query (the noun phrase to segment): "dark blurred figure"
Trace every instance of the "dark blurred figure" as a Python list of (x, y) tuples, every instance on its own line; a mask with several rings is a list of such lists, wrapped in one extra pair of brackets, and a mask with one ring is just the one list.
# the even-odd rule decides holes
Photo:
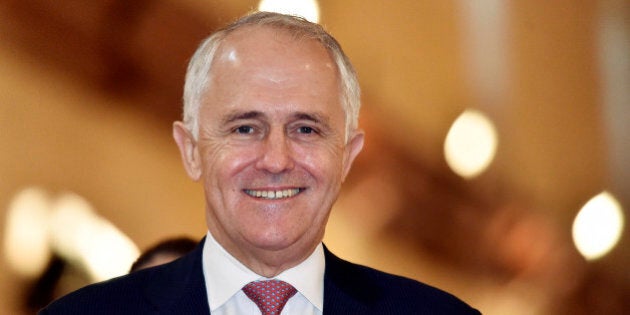
[(47, 267), (43, 273), (32, 285), (27, 292), (25, 308), (31, 311), (37, 311), (48, 304), (55, 299), (55, 289), (58, 285), (66, 267), (67, 263), (62, 258), (57, 255), (53, 255)]
[(162, 241), (156, 244), (144, 251), (132, 265), (129, 272), (132, 272), (170, 262), (186, 254), (194, 249), (198, 242), (188, 237), (178, 237), (176, 238), (170, 238)]
[[(67, 268), (67, 262), (55, 254), (43, 274), (36, 280), (26, 293), (26, 309), (33, 312), (38, 310), (45, 306), (58, 297), (55, 293), (64, 274)], [(188, 237), (181, 236), (181, 237), (168, 238), (157, 243), (145, 250), (131, 266), (130, 272), (151, 267), (170, 262), (192, 251), (198, 242)]]

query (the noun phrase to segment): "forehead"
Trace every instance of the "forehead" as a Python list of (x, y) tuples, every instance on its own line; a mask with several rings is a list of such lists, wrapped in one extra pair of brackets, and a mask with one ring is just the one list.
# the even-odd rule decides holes
[(341, 108), (340, 80), (336, 65), (328, 52), (319, 41), (305, 37), (297, 38), (285, 30), (270, 27), (248, 26), (229, 34), (219, 46), (211, 68), (209, 85), (204, 97), (203, 103), (224, 107), (231, 107), (242, 101), (248, 104), (254, 99), (258, 102), (268, 101), (268, 105), (276, 101), (281, 103), (291, 101), (291, 99), (313, 103), (322, 103)]
[(270, 26), (246, 26), (228, 34), (219, 46), (211, 68), (213, 73), (225, 71), (232, 73), (236, 71), (245, 71), (262, 69), (271, 70), (275, 72), (290, 71), (302, 72), (302, 74), (332, 75), (337, 76), (337, 67), (328, 51), (319, 41), (307, 37), (294, 35), (287, 30)]

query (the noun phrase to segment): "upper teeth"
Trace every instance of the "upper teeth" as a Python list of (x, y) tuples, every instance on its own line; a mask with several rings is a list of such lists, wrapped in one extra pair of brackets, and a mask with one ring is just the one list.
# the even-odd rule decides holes
[(287, 198), (295, 195), (300, 192), (300, 188), (292, 188), (294, 189), (274, 190), (245, 190), (245, 193), (253, 197), (269, 199), (274, 199)]

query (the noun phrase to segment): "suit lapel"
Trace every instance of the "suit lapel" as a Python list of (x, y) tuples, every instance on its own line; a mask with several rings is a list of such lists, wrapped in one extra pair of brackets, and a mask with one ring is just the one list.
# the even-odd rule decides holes
[(202, 267), (202, 251), (205, 237), (196, 248), (190, 253), (175, 261), (159, 267), (157, 267), (150, 280), (145, 287), (145, 295), (158, 314), (209, 314), (209, 309)]
[[(205, 237), (192, 252), (173, 262), (156, 268), (145, 288), (145, 296), (157, 314), (210, 314), (202, 267), (202, 251)], [(375, 281), (365, 269), (341, 259), (333, 254), (324, 246), (326, 265), (324, 280), (324, 315), (345, 314), (365, 314), (370, 312), (371, 305), (381, 297), (381, 291)]]
[(356, 265), (343, 260), (334, 255), (324, 246), (326, 265), (324, 280), (324, 314), (365, 314), (370, 312), (370, 305), (379, 299), (381, 295), (379, 288), (365, 270)]

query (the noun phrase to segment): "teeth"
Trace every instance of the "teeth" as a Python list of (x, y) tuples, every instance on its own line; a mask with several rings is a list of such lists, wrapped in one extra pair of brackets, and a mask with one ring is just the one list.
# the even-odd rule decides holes
[(297, 188), (292, 189), (278, 190), (268, 190), (270, 191), (262, 190), (264, 191), (258, 190), (245, 190), (245, 193), (253, 197), (259, 198), (270, 199), (277, 199), (288, 198), (296, 195), (303, 189)]

